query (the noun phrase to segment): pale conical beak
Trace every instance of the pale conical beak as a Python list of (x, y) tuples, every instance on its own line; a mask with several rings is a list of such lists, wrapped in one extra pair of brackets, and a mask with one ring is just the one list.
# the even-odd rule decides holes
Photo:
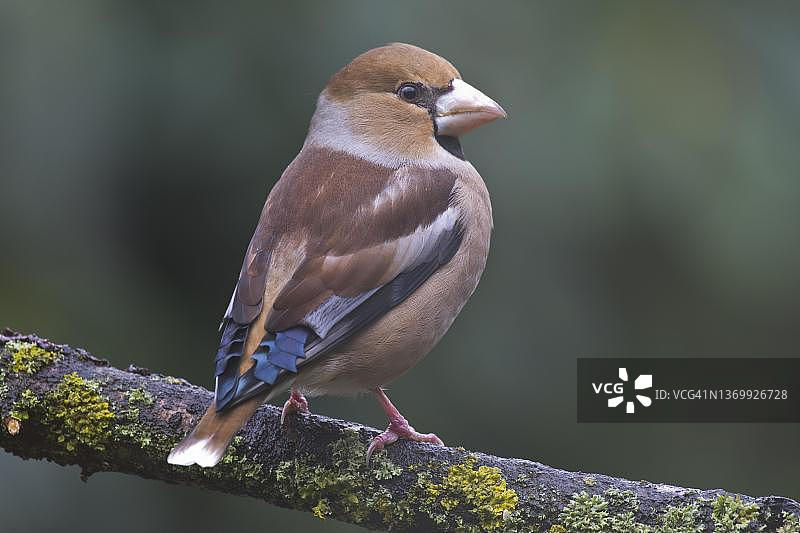
[(452, 83), (453, 89), (439, 97), (436, 102), (435, 122), (437, 127), (437, 135), (453, 136), (457, 137), (475, 128), (499, 118), (506, 118), (506, 113), (501, 106), (477, 89), (460, 79), (454, 79)]

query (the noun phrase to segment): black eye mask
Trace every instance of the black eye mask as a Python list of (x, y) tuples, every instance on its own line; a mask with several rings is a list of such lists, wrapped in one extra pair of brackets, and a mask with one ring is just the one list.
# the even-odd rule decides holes
[(440, 96), (453, 90), (452, 83), (444, 87), (430, 87), (426, 86), (421, 83), (414, 83), (409, 82), (401, 84), (397, 89), (396, 94), (404, 101), (418, 106), (427, 110), (432, 120), (434, 131), (434, 135), (439, 145), (451, 154), (461, 160), (465, 159), (459, 138), (450, 136), (441, 136), (437, 134), (437, 127), (435, 119), (436, 113), (436, 102)]

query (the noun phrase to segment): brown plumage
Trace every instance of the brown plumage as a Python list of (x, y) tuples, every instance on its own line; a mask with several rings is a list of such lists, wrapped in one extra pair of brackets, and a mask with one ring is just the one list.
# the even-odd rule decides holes
[[(292, 394), (284, 413), (307, 408), (302, 394), (343, 394), (375, 390), (390, 419), (390, 428), (373, 443), (370, 452), (401, 437), (441, 443), (436, 436), (416, 434), (378, 389), (416, 364), (441, 338), (474, 290), (485, 265), (492, 224), (488, 193), (477, 171), (461, 157), (457, 135), (505, 114), (498, 105), (462, 81), (457, 70), (443, 58), (407, 44), (393, 44), (366, 52), (334, 75), (320, 96), (304, 146), (269, 195), (248, 250), (224, 323), (223, 344), (218, 355), (217, 404), (212, 404), (193, 432), (170, 453), (170, 463), (210, 466), (218, 462), (231, 439), (262, 402), (291, 386)], [(297, 354), (296, 369), (277, 364), (275, 345), (257, 359), (262, 341), (295, 331), (308, 335), (303, 353)], [(260, 364), (274, 373), (274, 380), (264, 382)]]
[(394, 43), (364, 52), (330, 78), (325, 90), (334, 98), (343, 102), (352, 102), (356, 98), (366, 95), (377, 95), (393, 92), (399, 84), (408, 81), (419, 81), (431, 87), (445, 87), (453, 80), (462, 78), (457, 69), (445, 59), (415, 46), (402, 43)]

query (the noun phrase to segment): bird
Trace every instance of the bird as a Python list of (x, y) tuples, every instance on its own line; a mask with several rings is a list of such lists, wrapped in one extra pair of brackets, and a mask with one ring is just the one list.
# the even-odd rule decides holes
[(310, 412), (306, 396), (374, 394), (388, 418), (388, 428), (370, 441), (366, 458), (400, 439), (444, 445), (434, 433), (418, 433), (390, 401), (383, 387), (416, 365), (438, 343), (475, 290), (486, 265), (493, 225), (490, 196), (480, 175), (464, 155), (459, 136), (507, 114), (499, 104), (463, 80), (458, 70), (446, 59), (412, 44), (392, 43), (366, 51), (335, 73), (320, 93), (303, 146), (270, 191), (245, 256), (235, 289), (220, 326), (221, 340), (215, 356), (215, 397), (196, 426), (168, 455), (169, 464), (212, 467), (220, 461), (233, 438), (261, 404), (289, 392), (281, 414), (281, 428), (290, 415)]

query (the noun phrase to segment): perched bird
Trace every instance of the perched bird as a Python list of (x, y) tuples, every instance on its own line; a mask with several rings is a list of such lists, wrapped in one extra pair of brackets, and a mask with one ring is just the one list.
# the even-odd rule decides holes
[(216, 397), (194, 430), (171, 451), (168, 460), (171, 464), (213, 466), (219, 462), (232, 438), (262, 403), (289, 389), (281, 420), (292, 412), (309, 412), (305, 395), (374, 393), (390, 420), (387, 429), (370, 443), (367, 456), (400, 438), (442, 444), (437, 435), (416, 433), (380, 388), (417, 364), (440, 340), (475, 289), (486, 264), (492, 226), (490, 199), (483, 180), (461, 151), (459, 135), (507, 114), (497, 103), (462, 80), (458, 71), (444, 58), (412, 45), (395, 43), (367, 51), (332, 76), (319, 97), (304, 145), (270, 192), (244, 259), (239, 279), (221, 325), (222, 339), (215, 358)]

